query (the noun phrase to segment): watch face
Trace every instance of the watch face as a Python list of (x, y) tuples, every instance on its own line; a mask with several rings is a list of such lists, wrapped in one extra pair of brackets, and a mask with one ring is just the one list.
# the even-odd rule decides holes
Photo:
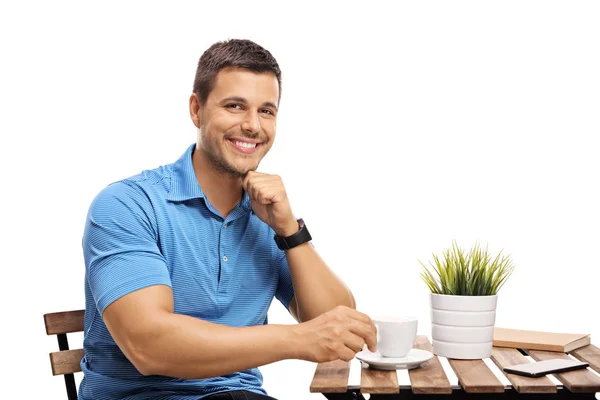
[(297, 221), (299, 225), (299, 230), (294, 234), (288, 237), (278, 237), (276, 234), (274, 238), (279, 249), (284, 250), (290, 249), (309, 241), (313, 239), (305, 226), (303, 219), (299, 218)]

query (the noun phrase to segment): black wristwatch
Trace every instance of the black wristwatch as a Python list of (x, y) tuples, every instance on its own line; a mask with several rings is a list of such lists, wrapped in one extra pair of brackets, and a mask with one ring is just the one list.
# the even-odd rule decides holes
[(312, 238), (302, 218), (297, 220), (299, 227), (299, 231), (292, 235), (287, 237), (282, 237), (275, 235), (274, 239), (279, 249), (283, 250), (287, 250), (293, 248), (309, 241), (313, 239)]

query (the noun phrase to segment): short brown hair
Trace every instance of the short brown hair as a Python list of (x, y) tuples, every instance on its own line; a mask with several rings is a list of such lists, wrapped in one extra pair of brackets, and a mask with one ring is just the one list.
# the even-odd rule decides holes
[(241, 39), (232, 39), (215, 43), (203, 53), (199, 60), (193, 87), (193, 92), (197, 94), (202, 104), (205, 104), (210, 93), (214, 87), (216, 77), (219, 71), (225, 68), (232, 67), (243, 68), (257, 73), (272, 72), (277, 78), (279, 89), (279, 99), (281, 96), (281, 71), (277, 62), (270, 52), (259, 45), (249, 40)]

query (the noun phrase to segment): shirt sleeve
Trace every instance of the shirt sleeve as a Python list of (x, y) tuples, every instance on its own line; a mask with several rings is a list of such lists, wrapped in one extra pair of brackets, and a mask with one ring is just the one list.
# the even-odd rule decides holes
[(151, 203), (144, 191), (134, 183), (121, 181), (112, 184), (99, 193), (92, 203), (88, 213), (82, 242), (86, 269), (86, 277), (98, 310), (101, 316), (107, 306), (119, 298), (142, 288), (154, 285), (164, 285), (171, 286), (170, 276), (166, 262), (158, 246), (158, 237), (156, 221)]

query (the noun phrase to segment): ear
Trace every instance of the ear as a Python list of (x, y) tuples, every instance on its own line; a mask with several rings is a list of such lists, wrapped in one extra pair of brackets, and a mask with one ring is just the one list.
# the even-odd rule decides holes
[(197, 94), (193, 93), (190, 97), (189, 102), (189, 108), (190, 116), (195, 126), (200, 129), (202, 122), (202, 116), (203, 108), (200, 100)]

